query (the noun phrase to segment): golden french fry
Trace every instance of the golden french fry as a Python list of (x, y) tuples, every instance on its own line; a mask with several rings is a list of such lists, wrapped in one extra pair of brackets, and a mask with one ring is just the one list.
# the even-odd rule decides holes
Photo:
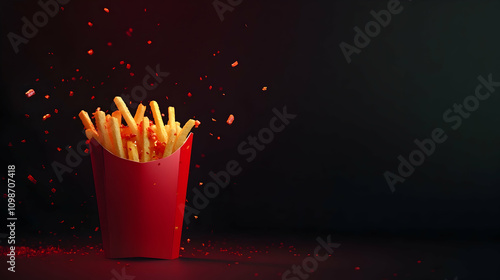
[(185, 124), (178, 135), (177, 136), (173, 150), (174, 153), (178, 148), (180, 148), (181, 147), (190, 131), (194, 125), (195, 123), (195, 121), (193, 119), (189, 119)]
[(175, 108), (173, 107), (168, 107), (168, 124), (172, 127), (176, 121), (175, 120)]
[(137, 124), (134, 119), (130, 113), (130, 112), (123, 100), (120, 96), (115, 96), (114, 101), (116, 105), (121, 113), (122, 116), (130, 128), (132, 133), (136, 135), (138, 135), (138, 128)]
[(91, 129), (95, 131), (95, 128), (87, 112), (83, 110), (79, 113), (79, 116), (83, 124), (85, 129)]
[(139, 156), (137, 146), (134, 142), (130, 141), (127, 141), (128, 159), (130, 160), (139, 162)]
[(134, 118), (135, 121), (138, 125), (143, 120), (144, 114), (146, 110), (146, 106), (142, 104), (139, 104), (136, 111)]
[(170, 127), (168, 124), (166, 127), (168, 130), (168, 138), (163, 156), (163, 157), (167, 157), (172, 154), (174, 145), (176, 141), (176, 130), (175, 126), (171, 128)]
[(176, 126), (176, 136), (180, 134), (181, 130), (180, 122), (175, 122)]
[(126, 158), (124, 148), (123, 150), (122, 136), (121, 138), (120, 126), (117, 118), (115, 117), (111, 117), (110, 122), (111, 125), (110, 128), (112, 140), (115, 154), (120, 157), (122, 158)]
[(150, 161), (151, 157), (150, 152), (150, 142), (148, 137), (148, 133), (149, 121), (148, 117), (144, 117), (142, 122), (141, 137), (142, 150), (141, 153), (142, 157), (141, 158), (141, 162), (145, 162)]
[(157, 132), (158, 141), (162, 142), (166, 142), (168, 137), (166, 132), (165, 129), (163, 121), (159, 107), (156, 101), (152, 101), (151, 100), (150, 105), (157, 128)]
[(94, 129), (86, 129), (85, 132), (86, 135), (89, 140), (92, 140), (90, 139), (95, 138), (98, 142), (99, 140), (99, 136), (96, 130)]
[(112, 153), (116, 155), (117, 153), (116, 147), (114, 142), (113, 139), (111, 128), (111, 115), (107, 114), (106, 117), (106, 131), (109, 136), (110, 141), (111, 139), (110, 145), (110, 149), (109, 149)]
[(110, 151), (112, 151), (112, 144), (111, 139), (106, 126), (106, 116), (104, 112), (99, 110), (95, 113), (96, 124), (97, 126), (98, 132), (102, 141), (101, 144), (105, 148), (109, 150)]
[(122, 116), (120, 111), (118, 110), (117, 110), (112, 113), (112, 117), (114, 117), (118, 119), (118, 124), (121, 125), (122, 121)]

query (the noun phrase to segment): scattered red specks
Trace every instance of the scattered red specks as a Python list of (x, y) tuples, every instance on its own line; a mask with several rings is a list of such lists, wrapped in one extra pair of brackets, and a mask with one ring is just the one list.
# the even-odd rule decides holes
[(99, 227), (96, 227), (94, 231), (97, 232), (99, 229)]
[(212, 117), (212, 121), (216, 122), (215, 121), (217, 120), (213, 118)]
[(238, 64), (238, 61), (235, 61), (234, 64), (233, 62), (231, 66), (234, 67), (238, 66), (239, 62)]
[(150, 40), (147, 41), (148, 44), (152, 44), (152, 41)]
[(135, 75), (132, 71), (130, 74), (130, 76), (134, 76)]
[(191, 239), (190, 240), (188, 237), (187, 242), (190, 243)]
[(49, 131), (45, 130), (45, 132), (44, 130), (45, 134), (49, 134)]
[(88, 53), (89, 55), (93, 55), (94, 52), (93, 49), (90, 49), (89, 51), (88, 49)]
[(62, 223), (60, 224), (64, 223), (64, 220), (63, 220), (59, 222)]
[(199, 120), (195, 120), (195, 128), (199, 128), (198, 127), (201, 123)]
[(108, 8), (104, 8), (104, 11), (107, 13), (109, 13), (109, 9)]
[(134, 29), (130, 28), (126, 31), (127, 36), (131, 37), (132, 35), (133, 30)]
[(232, 114), (230, 114), (226, 122), (227, 122), (227, 124), (231, 125), (233, 123), (234, 119), (234, 115)]
[(360, 270), (360, 267), (358, 266), (354, 268), (356, 269), (354, 270)]
[(29, 173), (28, 178), (33, 184), (36, 184), (37, 182), (37, 180), (30, 174)]
[(54, 112), (57, 113), (60, 111), (58, 109), (54, 109)]
[(213, 88), (211, 84), (209, 87), (209, 90), (213, 90), (211, 89)]
[(25, 114), (25, 117), (27, 118), (31, 117), (27, 114)]
[(195, 215), (194, 218), (197, 219), (198, 219), (198, 216)]
[(46, 95), (45, 98), (48, 99), (51, 97), (48, 95)]
[(38, 82), (40, 79), (38, 78), (34, 81)]
[(45, 114), (43, 117), (43, 119), (44, 121), (52, 116), (49, 114)]
[(59, 147), (57, 147), (57, 150), (59, 151), (63, 150)]
[(88, 24), (89, 27), (92, 27), (93, 25), (93, 23), (89, 21)]
[(199, 164), (195, 164), (195, 168), (200, 168), (200, 165)]
[(420, 264), (420, 263), (423, 261), (419, 260), (416, 262)]
[(94, 96), (92, 96), (91, 99), (92, 100), (96, 97)]
[(219, 135), (217, 138), (217, 140), (220, 140), (221, 139)]
[(22, 142), (20, 143), (26, 143), (26, 140), (24, 139), (20, 141)]
[(73, 96), (74, 94), (73, 90), (72, 92), (71, 90), (69, 93), (69, 96)]
[(125, 62), (124, 61), (120, 61), (120, 63), (122, 66)]
[(188, 92), (187, 96), (189, 97), (193, 97), (192, 96), (191, 92)]
[(36, 92), (32, 89), (28, 90), (25, 94), (28, 98), (33, 96), (35, 93)]
[(112, 43), (110, 42), (107, 43), (108, 46), (112, 46)]
[(128, 63), (126, 66), (127, 69), (130, 69), (131, 67), (130, 63), (129, 65)]
[(267, 86), (264, 86), (262, 89), (262, 91), (267, 91), (268, 87), (267, 89)]

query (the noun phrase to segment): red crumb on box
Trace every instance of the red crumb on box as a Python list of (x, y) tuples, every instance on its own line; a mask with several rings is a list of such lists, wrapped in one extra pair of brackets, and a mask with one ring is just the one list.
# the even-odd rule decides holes
[(231, 125), (233, 123), (234, 119), (234, 115), (232, 114), (230, 114), (227, 120), (227, 124)]
[(33, 96), (35, 93), (36, 92), (32, 89), (28, 90), (25, 94), (28, 98)]
[(32, 183), (36, 184), (37, 182), (36, 178), (35, 180), (34, 177), (30, 174), (29, 173), (28, 178)]

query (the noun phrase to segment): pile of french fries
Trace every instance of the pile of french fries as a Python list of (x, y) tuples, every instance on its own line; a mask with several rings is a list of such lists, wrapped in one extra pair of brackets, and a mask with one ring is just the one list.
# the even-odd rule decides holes
[[(157, 101), (151, 101), (150, 105), (154, 120), (150, 121), (148, 117), (144, 115), (147, 107), (140, 103), (134, 116), (132, 116), (126, 105), (121, 97), (118, 96), (113, 99), (118, 109), (110, 115), (102, 111), (98, 107), (93, 115), (96, 124), (95, 127), (88, 113), (83, 110), (78, 114), (85, 128), (86, 137), (90, 140), (94, 138), (106, 149), (119, 157), (139, 162), (146, 162), (162, 158), (167, 157), (173, 153), (182, 146), (192, 128), (198, 122), (190, 118), (182, 128), (179, 122), (175, 122), (175, 111), (174, 107), (168, 107), (168, 122), (165, 126)], [(128, 126), (122, 125), (122, 118), (123, 118)]]

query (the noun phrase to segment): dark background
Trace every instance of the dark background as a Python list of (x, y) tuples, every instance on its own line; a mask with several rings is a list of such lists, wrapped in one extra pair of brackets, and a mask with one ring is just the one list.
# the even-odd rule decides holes
[[(92, 113), (98, 106), (108, 111), (113, 98), (140, 84), (147, 65), (172, 73), (158, 88), (148, 93), (143, 103), (156, 100), (165, 113), (167, 106), (175, 106), (178, 119), (182, 122), (194, 116), (203, 123), (195, 132), (191, 170), (188, 187), (188, 202), (201, 182), (210, 182), (209, 172), (222, 170), (228, 160), (235, 159), (242, 164), (243, 172), (204, 209), (184, 233), (274, 231), (289, 234), (328, 232), (334, 234), (431, 237), (456, 236), (499, 238), (499, 187), (500, 97), (494, 92), (455, 132), (443, 121), (442, 113), (474, 92), (480, 75), (500, 81), (498, 25), (499, 2), (491, 1), (400, 1), (403, 8), (369, 45), (347, 63), (339, 47), (340, 42), (353, 43), (355, 25), (363, 28), (372, 18), (369, 11), (386, 9), (388, 1), (244, 1), (220, 21), (210, 1), (86, 1), (72, 0), (15, 55), (7, 38), (8, 31), (20, 34), (23, 16), (30, 17), (41, 8), (33, 1), (1, 1), (2, 46), (1, 51), (1, 116), (3, 177), (5, 181), (8, 163), (16, 165), (19, 228), (17, 235), (22, 237), (101, 236), (94, 230), (99, 224), (90, 160), (89, 156), (60, 182), (51, 167), (52, 161), (65, 162), (67, 146), (75, 147), (84, 137), (77, 113), (83, 109)], [(428, 138), (435, 127), (442, 127), (449, 136), (413, 175), (391, 192), (383, 176), (384, 171), (397, 172), (398, 155), (407, 156), (415, 147), (414, 140)], [(284, 108), (298, 116), (249, 164), (237, 151), (238, 144), (268, 125), (273, 109)], [(28, 99), (24, 93), (32, 87), (37, 94)], [(224, 121), (233, 113), (236, 121), (230, 126)], [(37, 180), (36, 185), (28, 180), (29, 173)], [(52, 114), (48, 120), (41, 120), (46, 113)], [(2, 205), (8, 204), (4, 195)]]

